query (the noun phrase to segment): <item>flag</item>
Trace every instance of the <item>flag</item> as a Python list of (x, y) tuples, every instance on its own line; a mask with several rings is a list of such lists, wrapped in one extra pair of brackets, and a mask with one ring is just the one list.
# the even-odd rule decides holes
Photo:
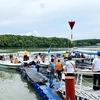
[(48, 50), (48, 53), (50, 53), (51, 49), (51, 44)]

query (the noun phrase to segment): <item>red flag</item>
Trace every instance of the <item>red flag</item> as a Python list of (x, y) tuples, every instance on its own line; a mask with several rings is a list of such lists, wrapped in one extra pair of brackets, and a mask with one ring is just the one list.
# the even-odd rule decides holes
[(67, 22), (69, 23), (71, 30), (72, 30), (75, 23), (75, 21), (71, 21)]

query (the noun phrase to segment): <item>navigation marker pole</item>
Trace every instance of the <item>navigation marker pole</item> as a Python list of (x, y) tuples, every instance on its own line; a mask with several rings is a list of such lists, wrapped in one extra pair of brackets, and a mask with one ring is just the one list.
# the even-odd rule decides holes
[(75, 22), (76, 21), (68, 21), (69, 25), (71, 29), (71, 43), (72, 45), (73, 37), (73, 32), (72, 32)]

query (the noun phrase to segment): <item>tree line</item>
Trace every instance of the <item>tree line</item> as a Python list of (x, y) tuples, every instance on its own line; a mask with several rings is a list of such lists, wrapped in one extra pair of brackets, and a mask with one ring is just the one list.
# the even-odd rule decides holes
[(100, 39), (85, 39), (83, 40), (76, 40), (74, 41), (74, 45), (79, 47), (80, 46), (93, 46), (100, 45)]
[(42, 37), (28, 36), (14, 35), (8, 34), (10, 35), (6, 34), (8, 35), (0, 35), (0, 47), (15, 47), (13, 48), (21, 47), (26, 47), (39, 48), (43, 47), (41, 48), (45, 47), (44, 48), (46, 47), (47, 49), (51, 44), (52, 47), (59, 48), (67, 47), (69, 45), (70, 47), (71, 43), (70, 40), (66, 38), (62, 38), (50, 37), (51, 38)]
[(70, 42), (72, 41), (66, 38), (65, 38), (50, 37), (50, 38), (43, 37), (27, 36), (15, 35), (7, 34), (5, 35), (0, 35), (0, 46), (1, 48), (5, 47), (9, 47), (7, 48), (12, 47), (16, 48), (19, 47), (19, 48), (26, 47), (37, 48), (41, 48), (45, 47), (43, 48), (48, 48), (50, 45), (55, 48), (66, 48), (75, 46), (79, 47), (80, 46), (90, 46), (97, 45), (98, 42), (98, 44), (100, 43), (100, 39), (89, 39), (81, 40), (77, 40)]

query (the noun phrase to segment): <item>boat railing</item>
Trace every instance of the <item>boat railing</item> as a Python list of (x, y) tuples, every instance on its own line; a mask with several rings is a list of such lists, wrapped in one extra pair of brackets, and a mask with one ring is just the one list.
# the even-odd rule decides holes
[[(88, 82), (88, 80), (86, 81), (83, 76), (86, 75), (92, 75), (93, 77), (93, 74), (100, 74), (100, 72), (91, 72), (93, 71), (87, 72), (83, 72), (79, 71), (81, 72), (75, 72), (76, 75), (77, 73), (76, 77), (77, 75), (76, 80), (75, 89), (77, 97), (78, 96), (80, 96), (84, 98), (84, 97), (88, 100), (100, 100), (99, 92), (100, 92), (100, 91), (97, 91), (95, 92), (93, 89), (93, 82), (91, 81), (92, 82)], [(88, 77), (87, 76), (87, 78), (88, 78)], [(84, 99), (83, 98), (83, 100), (84, 100)]]
[(73, 72), (77, 75), (76, 80), (76, 85), (80, 85), (80, 91), (83, 83), (84, 82), (87, 86), (91, 87), (92, 84), (84, 79), (83, 76), (86, 75), (88, 76), (89, 75), (93, 76), (93, 74), (100, 74), (100, 72), (96, 72), (88, 71), (84, 72), (86, 71), (83, 72), (82, 71), (78, 72)]
[[(99, 72), (91, 72), (93, 71), (87, 72), (83, 72), (79, 71), (81, 72), (75, 72), (75, 77), (76, 75), (75, 80), (75, 91), (77, 99), (78, 100), (80, 100), (79, 98), (81, 98), (81, 100), (95, 100), (100, 100), (100, 95), (99, 97), (100, 91), (94, 91), (93, 88), (93, 82), (88, 80), (93, 80), (92, 77), (84, 77), (84, 75), (92, 75), (93, 77), (93, 74), (100, 74)], [(66, 98), (65, 95), (64, 91), (65, 93), (65, 83), (66, 82), (62, 81), (60, 83), (60, 88), (57, 90), (61, 92), (63, 97)], [(91, 79), (88, 79), (89, 78)]]

